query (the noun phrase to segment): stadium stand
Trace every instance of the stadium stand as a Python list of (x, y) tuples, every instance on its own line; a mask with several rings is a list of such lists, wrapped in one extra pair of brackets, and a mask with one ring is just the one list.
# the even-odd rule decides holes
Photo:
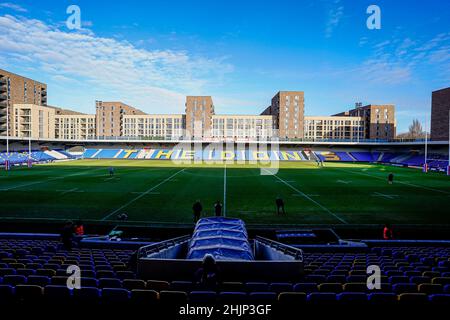
[[(12, 238), (0, 235), (0, 303), (23, 303), (30, 299), (40, 299), (70, 303), (86, 301), (93, 303), (116, 303), (149, 305), (187, 301), (194, 303), (250, 301), (255, 302), (316, 304), (331, 303), (363, 303), (374, 304), (382, 302), (395, 304), (416, 303), (441, 304), (450, 302), (450, 248), (447, 243), (442, 246), (407, 246), (403, 244), (386, 246), (380, 246), (374, 243), (368, 252), (360, 253), (338, 252), (304, 252), (305, 275), (301, 281), (277, 283), (263, 282), (223, 282), (217, 291), (203, 291), (190, 279), (166, 281), (148, 278), (138, 279), (136, 271), (127, 267), (134, 250), (111, 248), (107, 242), (100, 248), (76, 248), (70, 251), (62, 249), (57, 240), (24, 238), (19, 236)], [(366, 267), (373, 264), (379, 265), (382, 273), (380, 290), (368, 290), (366, 284)], [(81, 289), (67, 290), (67, 266), (76, 264), (81, 268)]]
[[(391, 164), (414, 167), (422, 167), (425, 161), (424, 154), (420, 154), (416, 152), (401, 152), (359, 151), (317, 151), (307, 152), (303, 149), (298, 150), (272, 151), (266, 154), (262, 153), (255, 154), (247, 150), (245, 152), (245, 159), (250, 160), (267, 159), (285, 161), (317, 161), (317, 159), (324, 162), (328, 161), (347, 162), (365, 162)], [(86, 148), (81, 158), (108, 159), (154, 159), (158, 160), (173, 159), (187, 159), (183, 149), (99, 149), (94, 149)], [(445, 171), (448, 164), (447, 155), (436, 153), (430, 153), (427, 162), (430, 168), (439, 171)], [(192, 157), (201, 158), (208, 160), (219, 160), (221, 156), (219, 151), (214, 151), (210, 153), (195, 152)], [(236, 160), (242, 160), (244, 156), (240, 153), (236, 152)]]

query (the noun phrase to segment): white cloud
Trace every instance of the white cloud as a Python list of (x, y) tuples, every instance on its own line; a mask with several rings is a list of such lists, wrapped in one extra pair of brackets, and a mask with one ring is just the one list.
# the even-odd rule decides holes
[(442, 33), (428, 40), (411, 39), (407, 37), (403, 39), (399, 38), (389, 39), (373, 45), (373, 54), (363, 64), (362, 72), (369, 81), (391, 84), (405, 83), (413, 79), (418, 79), (422, 76), (426, 77), (433, 73), (434, 79), (450, 80), (450, 33)]
[[(115, 39), (97, 36), (92, 31), (74, 32), (67, 30), (60, 26), (50, 25), (38, 20), (14, 17), (9, 15), (0, 16), (0, 52), (5, 62), (20, 61), (23, 67), (31, 66), (55, 79), (68, 79), (73, 78), (84, 82), (101, 92), (122, 92), (121, 98), (127, 102), (150, 112), (156, 109), (161, 112), (183, 111), (184, 95), (189, 94), (204, 94), (205, 87), (221, 81), (225, 75), (234, 69), (223, 56), (212, 58), (200, 56), (184, 51), (162, 50), (148, 50), (137, 48), (128, 42)], [(92, 99), (108, 99), (108, 97), (93, 97)], [(165, 111), (164, 107), (172, 107)]]
[(341, 4), (341, 0), (335, 0), (332, 5), (328, 12), (328, 17), (325, 30), (325, 37), (329, 39), (332, 35), (334, 30), (339, 24), (344, 12), (344, 8)]
[(7, 2), (5, 3), (0, 3), (0, 8), (8, 9), (19, 12), (26, 12), (29, 11), (25, 8), (19, 5), (13, 3), (9, 3)]

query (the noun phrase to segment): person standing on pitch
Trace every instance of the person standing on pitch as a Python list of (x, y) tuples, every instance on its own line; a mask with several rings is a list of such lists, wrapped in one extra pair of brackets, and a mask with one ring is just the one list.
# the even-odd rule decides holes
[(277, 197), (275, 203), (276, 201), (277, 213), (278, 215), (283, 214), (283, 215), (285, 214), (284, 203), (283, 199), (281, 197)]
[(113, 167), (109, 167), (109, 173), (110, 177), (114, 176), (114, 168)]
[(218, 217), (222, 216), (222, 205), (219, 200), (214, 204), (214, 206), (215, 216)]
[(394, 177), (393, 173), (389, 173), (388, 178), (388, 182), (391, 186), (393, 183)]
[(197, 200), (193, 205), (192, 209), (193, 211), (194, 219), (194, 223), (195, 223), (199, 220), (203, 209), (201, 204), (199, 200)]

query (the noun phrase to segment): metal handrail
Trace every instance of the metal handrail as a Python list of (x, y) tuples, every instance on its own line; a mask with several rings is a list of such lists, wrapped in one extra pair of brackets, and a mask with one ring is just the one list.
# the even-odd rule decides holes
[(303, 262), (303, 250), (296, 248), (292, 246), (288, 245), (269, 239), (260, 236), (256, 236), (254, 241), (258, 241), (262, 243), (280, 251), (281, 251), (286, 254), (294, 257), (294, 259)]
[(138, 251), (138, 258), (141, 258), (146, 257), (150, 254), (155, 253), (174, 245), (182, 243), (187, 241), (192, 237), (189, 235), (185, 235), (183, 236), (182, 236), (163, 241), (161, 242), (155, 243), (141, 247)]

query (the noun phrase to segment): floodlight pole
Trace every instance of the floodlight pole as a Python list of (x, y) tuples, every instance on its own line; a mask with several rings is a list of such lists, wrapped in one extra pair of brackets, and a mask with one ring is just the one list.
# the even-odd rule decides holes
[(449, 139), (448, 143), (449, 141), (448, 154), (448, 160), (447, 175), (450, 175), (450, 108), (449, 110), (449, 117), (448, 121), (449, 129)]
[(428, 127), (427, 116), (425, 116), (425, 151), (424, 168), (424, 169), (425, 174), (428, 170), (427, 169), (427, 164), (428, 146), (428, 132), (427, 134)]

